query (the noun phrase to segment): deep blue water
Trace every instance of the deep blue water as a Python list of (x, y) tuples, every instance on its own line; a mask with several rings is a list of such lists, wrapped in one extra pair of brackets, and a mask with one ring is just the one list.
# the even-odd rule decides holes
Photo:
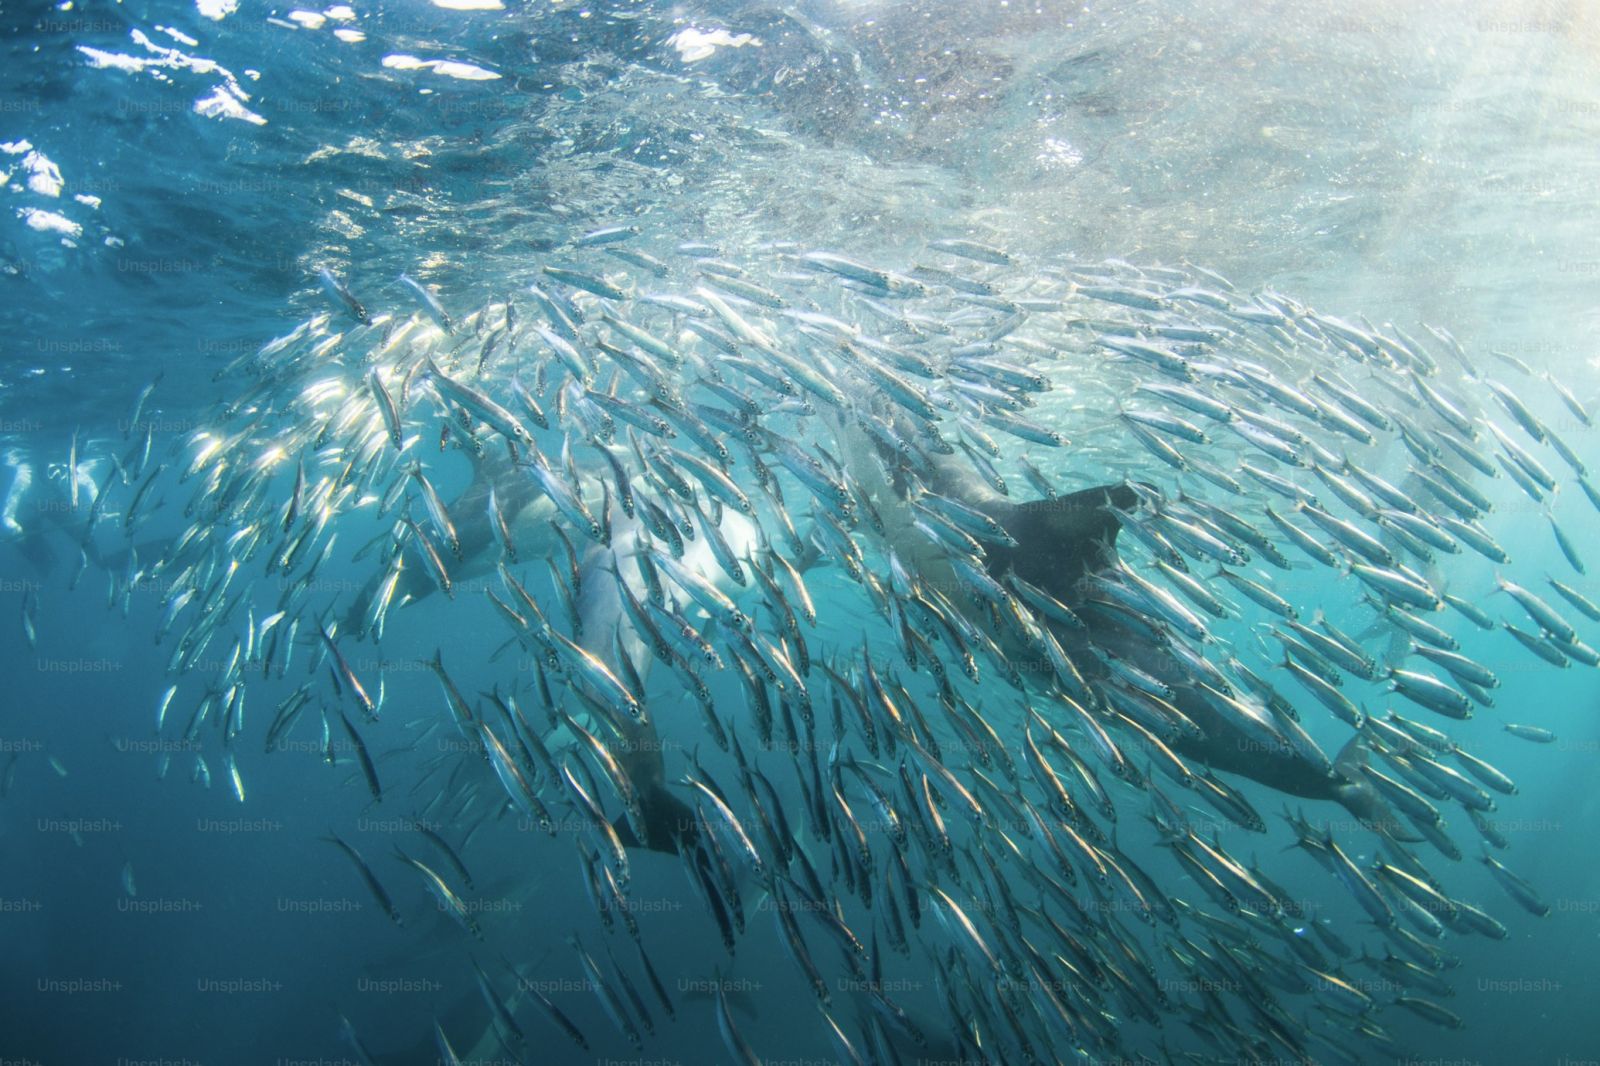
[[(353, 762), (324, 763), (310, 712), (281, 752), (261, 751), (273, 707), (304, 680), (338, 705), (303, 645), (286, 681), (251, 685), (237, 759), (246, 793), (239, 802), (208, 726), (209, 788), (191, 781), (194, 751), (176, 737), (233, 643), (220, 635), (191, 670), (162, 735), (152, 730), (173, 644), (153, 641), (170, 587), (156, 579), (107, 600), (125, 574), (92, 563), (78, 580), (65, 466), (73, 433), (94, 467), (85, 494), (150, 433), (161, 474), (134, 544), (183, 531), (182, 443), (243, 387), (217, 371), (328, 307), (314, 274), (327, 266), (374, 306), (410, 312), (396, 275), (423, 279), (458, 313), (502, 301), (551, 248), (601, 224), (635, 223), (661, 248), (697, 240), (746, 251), (784, 240), (905, 268), (930, 239), (973, 234), (1027, 257), (1201, 265), (1353, 320), (1448, 326), (1479, 366), (1507, 381), (1592, 465), (1600, 445), (1538, 378), (1512, 377), (1494, 350), (1553, 374), (1591, 407), (1596, 399), (1594, 141), (1600, 108), (1595, 16), (1580, 4), (1440, 5), (1409, 15), (1373, 5), (1042, 3), (537, 4), (464, 12), (414, 0), (307, 9), (211, 3), (0, 4), (0, 443), (6, 462), (0, 557), (0, 766), (0, 1063), (353, 1063), (340, 1012), (382, 1062), (434, 1062), (433, 1017), (465, 1060), (490, 1019), (467, 961), (515, 963), (593, 1039), (584, 1056), (530, 1003), (518, 1007), (530, 1062), (731, 1062), (704, 988), (726, 978), (743, 1032), (767, 1062), (839, 1062), (770, 917), (757, 905), (731, 959), (673, 857), (638, 852), (632, 893), (649, 953), (679, 1006), (638, 1053), (613, 1034), (564, 937), (637, 971), (626, 933), (601, 931), (569, 848), (476, 801), (433, 805), (459, 753), (428, 658), (436, 647), (470, 698), (513, 672), (499, 621), (438, 597), (393, 615), (383, 642), (348, 649), (356, 674), (387, 686), (382, 726), (363, 727), (387, 795), (373, 806)], [(1600, 822), (1593, 786), (1600, 696), (1593, 668), (1552, 669), (1498, 634), (1452, 627), (1505, 684), (1469, 724), (1430, 719), (1518, 782), (1494, 814), (1513, 845), (1498, 854), (1552, 906), (1545, 919), (1522, 912), (1476, 860), (1481, 846), (1463, 810), (1449, 810), (1462, 862), (1426, 857), (1451, 892), (1494, 913), (1508, 940), (1447, 936), (1460, 1032), (1387, 1008), (1380, 1018), (1412, 1063), (1569, 1063), (1600, 1061), (1590, 990), (1600, 978), (1600, 869), (1588, 854)], [(1507, 568), (1464, 553), (1434, 571), (1448, 590), (1523, 625), (1496, 572), (1542, 590), (1547, 572), (1600, 599), (1600, 589), (1563, 560), (1540, 509), (1504, 478), (1486, 484)], [(1270, 834), (1223, 836), (1355, 945), (1377, 946), (1350, 896), (1291, 844), (1276, 794), (1245, 782)], [(420, 819), (465, 850), (486, 942), (465, 938), (390, 853), (395, 842), (444, 873), (439, 854), (409, 830)], [(1109, 429), (1092, 379), (1051, 415), (1078, 444), (1058, 473), (1114, 481), (1140, 454)], [(858, 587), (825, 567), (813, 577), (824, 649), (894, 641)], [(1304, 566), (1277, 576), (1279, 593), (1354, 633), (1372, 622), (1347, 577)], [(883, 976), (932, 1032), (948, 1013), (924, 956), (890, 956)], [(372, 571), (349, 556), (385, 525), (362, 515), (340, 525), (340, 552), (320, 574), (322, 603), (354, 592)], [(1177, 896), (1203, 901), (1156, 847), (1140, 802), (1123, 796), (1119, 834)], [(1119, 1016), (1127, 1056), (1208, 1050), (1172, 1015), (1162, 1030)], [(735, 776), (680, 694), (656, 710), (727, 785)], [(358, 844), (407, 917), (404, 930), (387, 921), (326, 833)], [(1570, 480), (1548, 507), (1595, 566), (1597, 514)], [(1253, 609), (1217, 635), (1267, 669), (1256, 642), (1269, 616)], [(1374, 848), (1338, 807), (1308, 805), (1363, 858)], [(127, 487), (106, 518), (100, 550), (123, 547)], [(1501, 731), (1507, 721), (1547, 726), (1559, 742), (1532, 745)], [(466, 485), (466, 466), (450, 455), (436, 469), (446, 499)], [(1332, 752), (1349, 730), (1308, 713), (1308, 729)], [(1360, 682), (1351, 694), (1374, 712), (1399, 701)], [(285, 585), (257, 577), (258, 621)], [(833, 943), (811, 936), (831, 976), (843, 972)], [(916, 936), (938, 945), (949, 937), (929, 919)], [(36, 649), (17, 619), (36, 609)], [(133, 426), (136, 396), (157, 381)]]

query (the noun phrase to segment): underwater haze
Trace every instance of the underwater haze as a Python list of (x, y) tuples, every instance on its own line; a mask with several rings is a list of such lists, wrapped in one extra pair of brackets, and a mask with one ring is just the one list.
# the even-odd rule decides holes
[(706, 1066), (1249, 1063), (1571, 1066), (1600, 1063), (1596, 761), (1600, 745), (1600, 440), (1591, 417), (1600, 401), (1600, 10), (1576, 0), (1068, 2), (377, 0), (300, 7), (235, 0), (0, 2), (0, 926), (0, 1065)]

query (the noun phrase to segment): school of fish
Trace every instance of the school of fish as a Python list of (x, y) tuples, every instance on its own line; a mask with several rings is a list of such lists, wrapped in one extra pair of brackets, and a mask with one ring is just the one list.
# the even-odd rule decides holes
[[(111, 603), (156, 580), (170, 687), (153, 698), (156, 731), (196, 745), (184, 772), (208, 786), (215, 766), (242, 804), (253, 769), (289, 736), (315, 736), (344, 786), (447, 827), (386, 859), (331, 831), (329, 852), (398, 925), (395, 884), (415, 881), (455, 920), (492, 1020), (487, 1046), (518, 1061), (564, 1061), (649, 1045), (659, 1027), (700, 1017), (739, 1066), (780, 1055), (717, 989), (704, 1003), (675, 996), (650, 948), (652, 919), (627, 902), (641, 854), (670, 855), (707, 937), (690, 970), (727, 973), (764, 910), (839, 1063), (1056, 1063), (1153, 1055), (1158, 1023), (1170, 1060), (1359, 1063), (1406, 1052), (1387, 1031), (1398, 1014), (1453, 1028), (1451, 937), (1506, 937), (1495, 908), (1550, 909), (1508, 862), (1490, 814), (1516, 784), (1448, 730), (1495, 703), (1496, 671), (1461, 651), (1460, 634), (1479, 630), (1540, 670), (1600, 665), (1586, 632), (1600, 611), (1571, 580), (1519, 572), (1500, 541), (1542, 509), (1555, 547), (1576, 574), (1600, 495), (1580, 457), (1591, 416), (1570, 387), (1505, 355), (1471, 355), (1445, 330), (1351, 322), (1197, 268), (1021, 258), (965, 236), (930, 241), (898, 269), (791, 244), (718, 249), (622, 224), (575, 236), (466, 310), (424, 280), (321, 273), (319, 313), (216, 372), (227, 397), (195, 431), (108, 457), (80, 502), (78, 437), (68, 463), (83, 562), (108, 566)], [(496, 943), (495, 916), (472, 908), (472, 837), (507, 819), (586, 884), (594, 915), (555, 916), (545, 945)], [(537, 987), (521, 954), (585, 979), (611, 1029), (582, 1025)], [(414, 743), (419, 733), (453, 736), (420, 781), (389, 781), (374, 748)], [(362, 646), (429, 667), (425, 692), (358, 669)], [(1506, 898), (1458, 899), (1450, 868), (1481, 861)], [(1296, 849), (1268, 848), (1263, 788), (1279, 797)], [(1277, 883), (1288, 869), (1324, 878), (1325, 904), (1293, 897)], [(475, 1039), (434, 1022), (439, 1061), (460, 1062)], [(1500, 736), (1549, 744), (1546, 725), (1513, 720)], [(907, 1003), (886, 978), (916, 971), (929, 990)], [(365, 1036), (343, 1023), (353, 1055), (371, 1064)], [(209, 652), (225, 665), (202, 678), (189, 669)]]

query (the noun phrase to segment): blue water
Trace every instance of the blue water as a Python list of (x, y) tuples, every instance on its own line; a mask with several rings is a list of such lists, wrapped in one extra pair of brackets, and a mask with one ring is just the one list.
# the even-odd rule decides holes
[[(154, 643), (165, 588), (145, 585), (108, 609), (108, 576), (93, 565), (70, 590), (76, 550), (53, 531), (71, 512), (63, 471), (74, 430), (85, 454), (124, 456), (150, 428), (157, 456), (208, 420), (238, 382), (213, 379), (219, 368), (327, 307), (314, 273), (327, 266), (378, 305), (403, 301), (392, 278), (410, 271), (461, 310), (504, 299), (508, 278), (571, 234), (626, 220), (666, 239), (748, 247), (784, 240), (900, 265), (930, 238), (973, 233), (1019, 254), (1203, 265), (1353, 320), (1446, 325), (1486, 368), (1499, 350), (1557, 376), (1593, 407), (1596, 382), (1600, 65), (1595, 14), (1580, 3), (1438, 4), (1408, 14), (1381, 4), (969, 4), (813, 1), (790, 5), (547, 2), (465, 12), (414, 0), (306, 9), (221, 3), (0, 3), (0, 443), (6, 462), (0, 568), (0, 765), (8, 765), (0, 832), (0, 1064), (356, 1062), (337, 1024), (342, 1011), (382, 1062), (433, 1062), (434, 1016), (464, 1057), (489, 1020), (466, 957), (514, 960), (593, 1038), (584, 1057), (532, 1005), (519, 1008), (532, 1062), (731, 1062), (702, 989), (720, 976), (741, 990), (739, 1025), (768, 1062), (838, 1062), (767, 914), (751, 907), (750, 931), (730, 960), (672, 857), (642, 854), (633, 861), (639, 924), (679, 1010), (637, 1054), (612, 1034), (563, 937), (571, 930), (637, 972), (626, 935), (602, 933), (567, 847), (504, 818), (481, 825), (465, 852), (488, 942), (469, 943), (390, 856), (390, 842), (437, 863), (407, 820), (424, 820), (457, 845), (488, 811), (423, 810), (439, 784), (440, 734), (402, 725), (444, 714), (436, 679), (417, 661), (438, 648), (470, 696), (503, 676), (482, 664), (504, 635), (433, 603), (393, 615), (384, 648), (362, 643), (352, 666), (387, 683), (386, 725), (367, 732), (387, 798), (373, 807), (354, 765), (322, 763), (309, 714), (288, 751), (260, 751), (272, 708), (301, 678), (251, 693), (239, 759), (247, 800), (237, 801), (217, 756), (209, 789), (189, 781), (193, 755), (174, 739), (193, 706), (175, 703), (164, 740), (152, 732), (171, 646)], [(1504, 678), (1494, 707), (1451, 733), (1519, 783), (1494, 814), (1514, 844), (1498, 856), (1538, 888), (1553, 912), (1541, 920), (1520, 911), (1476, 860), (1478, 840), (1462, 811), (1450, 812), (1463, 862), (1426, 857), (1451, 890), (1506, 923), (1507, 941), (1448, 936), (1459, 1032), (1389, 1009), (1380, 1018), (1413, 1064), (1600, 1061), (1590, 990), (1600, 978), (1600, 867), (1588, 856), (1600, 819), (1593, 786), (1600, 694), (1592, 669), (1551, 670), (1508, 640), (1458, 626), (1465, 648)], [(1227, 837), (1359, 945), (1363, 915), (1335, 882), (1289, 846), (1277, 795), (1246, 783), (1271, 835)], [(1600, 598), (1560, 557), (1544, 517), (1501, 478), (1494, 531), (1530, 587), (1549, 572)], [(1279, 593), (1355, 632), (1372, 617), (1319, 568), (1282, 575)], [(860, 589), (827, 572), (816, 578), (824, 645), (859, 642)], [(1468, 554), (1440, 564), (1450, 590), (1520, 624), (1487, 561)], [(324, 834), (356, 841), (408, 919), (396, 930)], [(924, 963), (892, 957), (886, 974), (925, 1020), (946, 1011)], [(1162, 1031), (1125, 1020), (1128, 1055), (1204, 1047), (1172, 1016)], [(186, 492), (167, 474), (139, 537), (178, 534)], [(1535, 408), (1596, 466), (1600, 443), (1544, 390)], [(1592, 557), (1596, 514), (1571, 484), (1552, 509)], [(347, 554), (381, 527), (352, 524), (326, 591), (366, 580)], [(1157, 852), (1132, 803), (1120, 828), (1130, 855)], [(1548, 726), (1560, 742), (1530, 745), (1499, 730), (1506, 721)], [(1101, 424), (1078, 408), (1062, 431), (1092, 438)], [(1227, 632), (1241, 653), (1253, 646), (1253, 614)], [(231, 641), (217, 639), (198, 672), (218, 671)], [(1110, 481), (1096, 452), (1067, 465)], [(37, 602), (36, 651), (16, 620)], [(465, 484), (463, 468), (442, 468), (446, 498)], [(1358, 686), (1371, 711), (1390, 702), (1379, 687)], [(1308, 726), (1335, 751), (1338, 723)], [(133, 399), (158, 378), (136, 426)]]

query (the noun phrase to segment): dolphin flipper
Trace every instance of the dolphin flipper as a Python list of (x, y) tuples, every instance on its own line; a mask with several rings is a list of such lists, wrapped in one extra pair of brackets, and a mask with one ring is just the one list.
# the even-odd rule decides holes
[(1335, 774), (1341, 779), (1336, 787), (1335, 800), (1356, 816), (1367, 828), (1397, 842), (1410, 843), (1422, 842), (1424, 838), (1407, 830), (1364, 772), (1370, 752), (1363, 736), (1358, 734), (1344, 745), (1334, 762)]

